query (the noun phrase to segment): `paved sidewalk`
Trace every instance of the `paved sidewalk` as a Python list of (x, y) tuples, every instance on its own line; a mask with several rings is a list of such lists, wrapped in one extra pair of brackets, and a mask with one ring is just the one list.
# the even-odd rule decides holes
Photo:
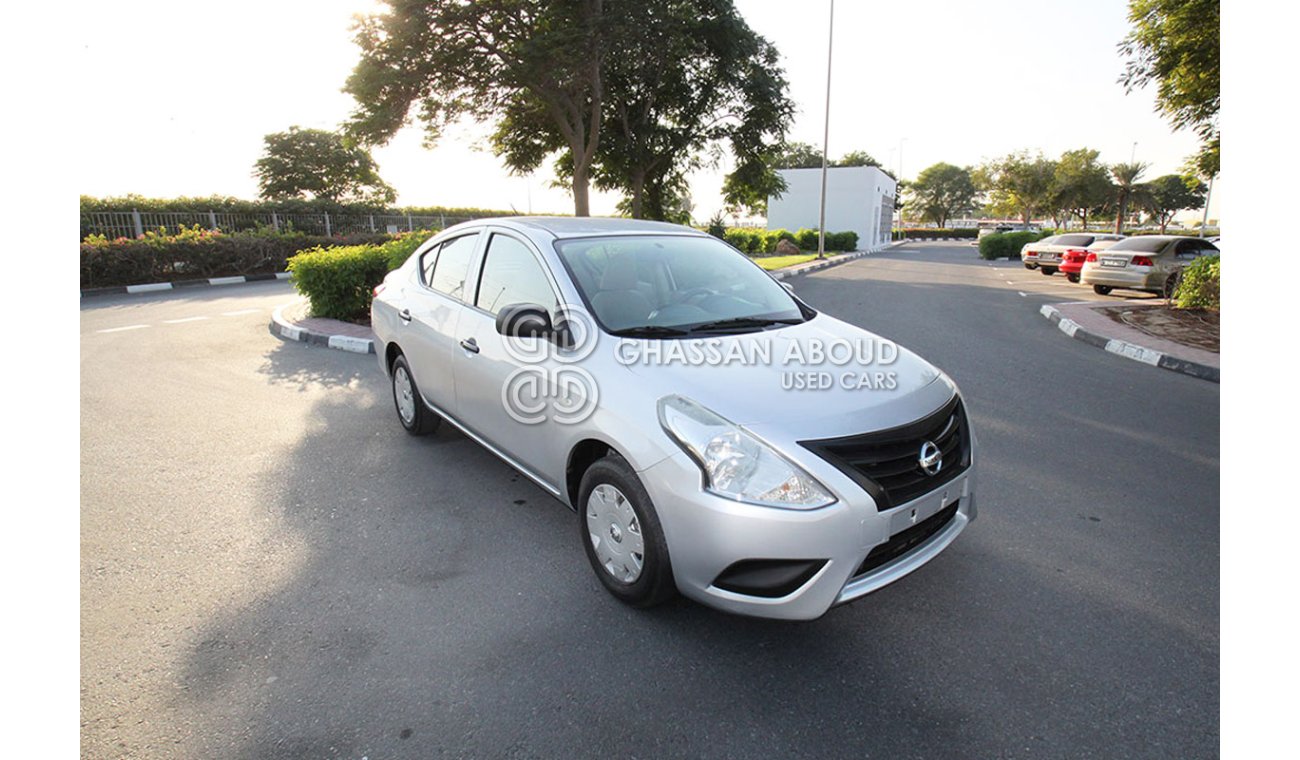
[(1076, 302), (1042, 306), (1041, 313), (1069, 336), (1116, 354), (1154, 366), (1219, 383), (1220, 367), (1220, 354), (1156, 337), (1125, 324), (1119, 323), (1096, 310), (1117, 305), (1114, 301)]

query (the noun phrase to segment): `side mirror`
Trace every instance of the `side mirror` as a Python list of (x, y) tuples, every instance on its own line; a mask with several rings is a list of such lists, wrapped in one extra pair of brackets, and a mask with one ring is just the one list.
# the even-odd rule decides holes
[(504, 336), (537, 338), (550, 336), (555, 331), (548, 311), (540, 305), (523, 303), (507, 305), (498, 313), (495, 324), (497, 332)]
[(792, 284), (785, 280), (780, 280), (779, 283), (785, 290), (791, 294), (794, 294), (794, 288)]

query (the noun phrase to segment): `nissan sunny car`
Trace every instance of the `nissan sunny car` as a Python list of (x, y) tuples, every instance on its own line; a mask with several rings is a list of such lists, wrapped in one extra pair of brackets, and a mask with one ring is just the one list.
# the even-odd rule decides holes
[(944, 551), (976, 515), (976, 443), (962, 397), (951, 378), (908, 350), (812, 308), (744, 255), (721, 241), (687, 227), (634, 220), (570, 218), (504, 218), (457, 224), (426, 242), (376, 289), (372, 312), (379, 364), (390, 380), (397, 418), (408, 433), (428, 434), (444, 422), (456, 427), (576, 512), (576, 531), (595, 574), (610, 594), (636, 607), (651, 606), (678, 594), (735, 614), (807, 620), (905, 577)]

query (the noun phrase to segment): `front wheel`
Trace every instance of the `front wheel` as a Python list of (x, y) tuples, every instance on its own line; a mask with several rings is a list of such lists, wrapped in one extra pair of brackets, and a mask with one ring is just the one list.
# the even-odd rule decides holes
[(648, 494), (630, 465), (618, 454), (611, 454), (591, 465), (583, 476), (579, 491), (579, 525), (585, 552), (597, 576), (608, 591), (621, 601), (634, 607), (645, 608), (660, 604), (678, 593), (672, 575), (668, 550), (658, 518)]
[(394, 361), (390, 374), (394, 401), (400, 422), (405, 430), (412, 435), (419, 436), (434, 432), (441, 420), (425, 407), (414, 379), (404, 355), (399, 354)]
[(1095, 294), (1102, 295), (1109, 295), (1112, 290), (1112, 286), (1100, 285), (1094, 285), (1093, 288)]
[(1076, 273), (1077, 274), (1068, 274), (1066, 275), (1069, 282), (1076, 284), (1080, 282), (1080, 275)]

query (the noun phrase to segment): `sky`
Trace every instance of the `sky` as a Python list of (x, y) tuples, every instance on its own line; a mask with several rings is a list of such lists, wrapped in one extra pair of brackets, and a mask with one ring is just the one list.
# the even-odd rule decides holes
[[(1107, 164), (1136, 159), (1151, 164), (1146, 179), (1177, 171), (1198, 145), (1193, 133), (1175, 133), (1155, 110), (1151, 89), (1127, 94), (1117, 80), (1124, 66), (1115, 46), (1127, 32), (1126, 0), (985, 0), (980, 3), (922, 0), (901, 4), (840, 0), (836, 6), (829, 146), (830, 156), (863, 149), (907, 179), (937, 161), (969, 166), (1023, 148), (1053, 156), (1081, 146), (1097, 149)], [(78, 193), (97, 196), (130, 194), (257, 197), (252, 168), (263, 148), (263, 135), (297, 126), (334, 129), (349, 116), (353, 103), (340, 89), (359, 57), (350, 32), (353, 15), (380, 7), (370, 0), (319, 0), (312, 2), (230, 0), (219, 5), (152, 0), (88, 4), (78, 13), (82, 112), (96, 119), (95, 129), (79, 134)], [(512, 176), (484, 145), (489, 127), (471, 123), (452, 128), (434, 150), (423, 148), (420, 128), (412, 126), (373, 153), (384, 179), (398, 190), (400, 205), (470, 206), (538, 213), (572, 213), (569, 193), (552, 187), (549, 168), (527, 177)], [(736, 0), (737, 8), (751, 26), (779, 48), (797, 110), (788, 138), (821, 145), (824, 122), (829, 1)], [(690, 176), (697, 221), (720, 209), (723, 165)], [(618, 194), (593, 192), (592, 213), (613, 214)], [(1215, 183), (1210, 215), (1217, 219), (1222, 179)]]

